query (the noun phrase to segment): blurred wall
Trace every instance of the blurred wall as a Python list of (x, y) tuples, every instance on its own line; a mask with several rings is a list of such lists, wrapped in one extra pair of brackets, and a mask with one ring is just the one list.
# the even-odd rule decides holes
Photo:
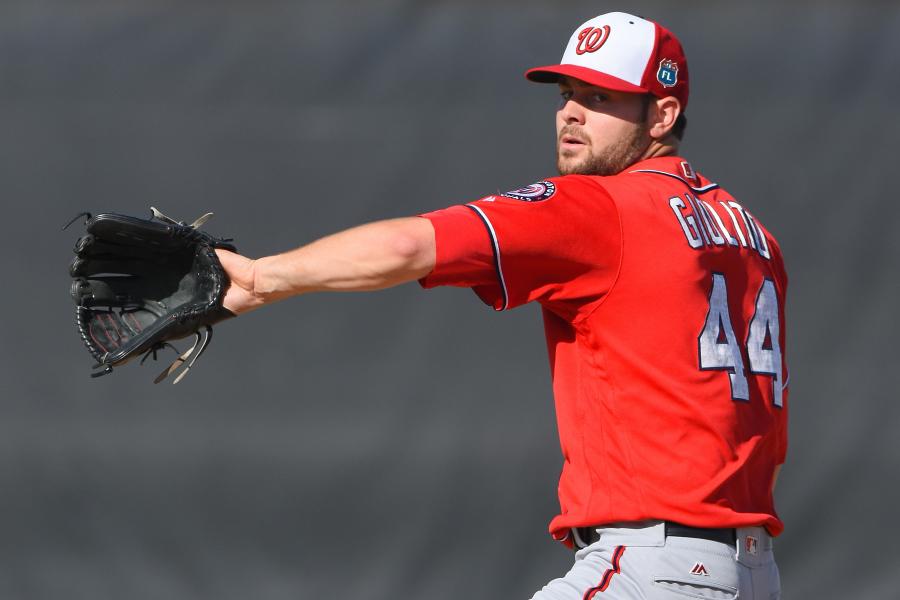
[(786, 598), (894, 598), (900, 557), (891, 519), (900, 496), (893, 474), (900, 467), (897, 320), (900, 209), (895, 202), (898, 71), (900, 8), (897, 3), (575, 2), (371, 2), (14, 0), (0, 5), (0, 189), (7, 225), (1, 259), (7, 279), (0, 349), (0, 595), (4, 598), (430, 598), (524, 598), (568, 568), (572, 556), (548, 538), (560, 461), (539, 312), (531, 306), (496, 315), (466, 290), (423, 291), (413, 284), (377, 294), (305, 296), (225, 324), (189, 378), (177, 386), (150, 383), (161, 364), (130, 366), (98, 380), (88, 379), (90, 360), (75, 334), (66, 270), (76, 232), (56, 229), (81, 210), (147, 214), (150, 204), (184, 220), (213, 209), (212, 232), (236, 238), (243, 253), (261, 255), (284, 250), (348, 225), (439, 208), (553, 175), (553, 89), (524, 82), (525, 68), (558, 60), (572, 27), (594, 14), (620, 8), (661, 21), (680, 34), (691, 64), (692, 94), (685, 153), (699, 170), (724, 184), (780, 238), (790, 271), (791, 452), (777, 494), (787, 531), (776, 541)]

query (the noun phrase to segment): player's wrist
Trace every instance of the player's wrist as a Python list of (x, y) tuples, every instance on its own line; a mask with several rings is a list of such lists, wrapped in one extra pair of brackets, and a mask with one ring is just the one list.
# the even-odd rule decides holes
[(249, 291), (250, 298), (258, 305), (263, 305), (273, 301), (266, 298), (273, 295), (273, 289), (272, 277), (267, 276), (265, 267), (267, 259), (271, 260), (271, 256), (253, 260), (248, 265), (249, 276), (248, 278), (251, 284)]
[(285, 261), (283, 255), (279, 256), (270, 256), (252, 260), (248, 266), (249, 280), (251, 284), (249, 291), (251, 300), (254, 304), (254, 308), (275, 302), (299, 293), (300, 290), (293, 289), (290, 276), (282, 271), (293, 261)]

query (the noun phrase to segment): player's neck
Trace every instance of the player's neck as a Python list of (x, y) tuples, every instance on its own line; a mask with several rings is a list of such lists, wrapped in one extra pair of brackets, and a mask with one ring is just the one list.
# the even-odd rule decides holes
[(677, 155), (679, 150), (679, 140), (671, 135), (661, 139), (653, 139), (648, 146), (639, 160), (644, 160), (667, 156)]

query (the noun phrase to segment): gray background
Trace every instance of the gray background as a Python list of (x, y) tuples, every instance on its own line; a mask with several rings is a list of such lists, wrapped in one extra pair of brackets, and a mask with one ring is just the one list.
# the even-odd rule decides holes
[(355, 223), (440, 208), (552, 175), (554, 89), (524, 82), (525, 68), (558, 60), (571, 29), (594, 14), (620, 8), (660, 20), (681, 35), (690, 60), (692, 93), (685, 153), (702, 172), (723, 183), (781, 239), (790, 272), (791, 451), (777, 494), (787, 529), (777, 545), (786, 598), (896, 598), (898, 577), (898, 373), (896, 148), (900, 10), (896, 3), (580, 2), (360, 2), (19, 0), (0, 4), (0, 189), (5, 215), (0, 421), (0, 598), (236, 598), (525, 598), (568, 567), (572, 556), (547, 536), (560, 462), (541, 325), (535, 306), (496, 315), (465, 289), (422, 291), (413, 284), (377, 294), (312, 296), (296, 299), (223, 325), (191, 376), (177, 386), (151, 384), (160, 364), (127, 367), (97, 381), (88, 378), (90, 360), (75, 333), (66, 269), (77, 232), (58, 227), (81, 210), (147, 214), (150, 204), (184, 220), (213, 209), (211, 232), (236, 237), (243, 252), (255, 256), (281, 251)]

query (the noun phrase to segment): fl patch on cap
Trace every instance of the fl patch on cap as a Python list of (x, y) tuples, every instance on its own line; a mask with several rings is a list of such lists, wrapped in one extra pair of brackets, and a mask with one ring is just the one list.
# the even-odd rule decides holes
[(529, 80), (544, 83), (556, 83), (563, 74), (591, 84), (613, 90), (634, 93), (649, 93), (659, 97), (673, 96), (680, 100), (683, 112), (688, 103), (689, 89), (687, 61), (681, 44), (669, 30), (654, 22), (622, 12), (612, 12), (590, 19), (577, 28), (570, 38), (560, 64), (534, 68), (527, 71), (525, 75)]

